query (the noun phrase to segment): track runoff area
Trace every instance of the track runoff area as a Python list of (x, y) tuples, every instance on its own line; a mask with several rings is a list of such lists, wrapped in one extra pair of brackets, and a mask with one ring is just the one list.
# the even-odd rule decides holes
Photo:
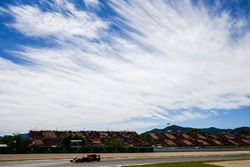
[(163, 163), (180, 162), (203, 161), (218, 161), (231, 160), (250, 159), (250, 150), (248, 149), (244, 150), (240, 150), (236, 150), (224, 151), (215, 150), (211, 151), (200, 151), (194, 152), (196, 151), (174, 152), (175, 151), (169, 152), (165, 152), (143, 153), (112, 153), (100, 154), (102, 159), (98, 162), (71, 163), (70, 160), (77, 156), (79, 157), (87, 154), (0, 154), (0, 167), (68, 167), (75, 166), (73, 167), (82, 166), (86, 167), (117, 166), (124, 166), (135, 165), (150, 164)]

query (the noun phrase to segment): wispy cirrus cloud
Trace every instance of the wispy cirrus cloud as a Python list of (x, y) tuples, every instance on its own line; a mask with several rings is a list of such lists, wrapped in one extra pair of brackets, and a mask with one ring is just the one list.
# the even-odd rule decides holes
[[(13, 18), (13, 22), (6, 24), (10, 27), (30, 38), (40, 38), (57, 44), (53, 46), (43, 47), (22, 46), (21, 50), (12, 53), (33, 63), (33, 65), (16, 64), (0, 57), (0, 93), (0, 111), (1, 126), (11, 131), (18, 126), (20, 130), (27, 130), (35, 127), (51, 129), (57, 127), (64, 129), (125, 129), (142, 129), (159, 125), (164, 121), (173, 123), (195, 119), (199, 119), (220, 114), (215, 110), (224, 109), (233, 109), (250, 105), (250, 57), (250, 39), (249, 32), (244, 29), (244, 35), (235, 40), (231, 34), (236, 30), (241, 32), (246, 20), (235, 20), (225, 13), (212, 17), (205, 6), (195, 6), (189, 1), (168, 2), (168, 1), (109, 1), (107, 5), (117, 14), (112, 18), (101, 17), (92, 11), (77, 8), (75, 4), (66, 1), (50, 3), (50, 10), (43, 10), (40, 6), (22, 5), (10, 5), (6, 12)], [(112, 26), (116, 26), (118, 30), (112, 30)]]
[(100, 4), (98, 0), (86, 0), (84, 1), (87, 7), (94, 8), (98, 8)]
[(51, 5), (54, 10), (46, 12), (41, 9), (37, 7), (28, 5), (12, 6), (8, 10), (10, 15), (14, 17), (14, 23), (10, 25), (12, 27), (18, 30), (25, 35), (29, 36), (38, 37), (53, 37), (61, 39), (62, 38), (68, 38), (79, 37), (91, 39), (97, 38), (99, 31), (104, 30), (108, 27), (107, 22), (103, 21), (92, 13), (91, 14), (85, 11), (77, 10), (74, 5), (69, 3), (65, 1), (66, 2), (61, 1), (59, 4), (59, 2)]

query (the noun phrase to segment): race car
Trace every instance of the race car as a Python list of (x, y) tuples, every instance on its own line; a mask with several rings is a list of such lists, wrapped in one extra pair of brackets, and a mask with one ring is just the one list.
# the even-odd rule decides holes
[(101, 160), (100, 155), (92, 154), (88, 154), (88, 155), (84, 157), (84, 156), (80, 158), (81, 157), (76, 157), (71, 160), (70, 161), (70, 162), (75, 163), (81, 162), (85, 162), (100, 161)]

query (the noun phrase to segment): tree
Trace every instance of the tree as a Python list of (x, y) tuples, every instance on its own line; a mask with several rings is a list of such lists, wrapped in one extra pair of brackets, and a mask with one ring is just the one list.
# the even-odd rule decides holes
[(140, 137), (142, 140), (147, 142), (151, 145), (155, 145), (156, 143), (155, 139), (153, 137), (146, 133), (142, 134), (141, 133)]
[(124, 142), (120, 139), (107, 139), (109, 140), (104, 141), (104, 145), (106, 146), (113, 147), (120, 147), (125, 146)]
[(191, 129), (186, 132), (186, 133), (190, 135), (193, 134), (199, 134), (203, 135), (207, 134), (203, 131), (197, 129), (191, 128)]
[(7, 144), (8, 147), (23, 147), (28, 146), (29, 142), (28, 139), (23, 139), (20, 134), (14, 134), (12, 135), (6, 135), (1, 138), (0, 142), (3, 144)]
[(200, 132), (196, 129), (192, 128), (190, 129), (185, 133), (189, 134), (193, 134), (198, 133)]
[(64, 136), (61, 140), (61, 145), (62, 147), (66, 147), (67, 148), (71, 146), (71, 140), (82, 140), (82, 144), (81, 142), (82, 146), (85, 142), (85, 138), (83, 136), (76, 134), (68, 134)]
[(62, 137), (61, 142), (60, 142), (62, 147), (66, 147), (66, 148), (70, 147), (70, 143), (71, 137), (70, 135), (64, 135), (66, 136)]

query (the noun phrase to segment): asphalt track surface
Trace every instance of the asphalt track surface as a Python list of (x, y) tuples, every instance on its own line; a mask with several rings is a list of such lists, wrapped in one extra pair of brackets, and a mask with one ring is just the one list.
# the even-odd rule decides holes
[(0, 167), (89, 167), (110, 166), (117, 166), (143, 164), (165, 163), (178, 162), (202, 161), (207, 161), (228, 160), (249, 159), (250, 159), (250, 154), (245, 154), (241, 155), (231, 155), (211, 156), (189, 157), (177, 157), (155, 158), (133, 158), (123, 159), (119, 158), (113, 159), (105, 159), (99, 162), (95, 162), (75, 163), (70, 163), (69, 160), (39, 160), (17, 161), (12, 161), (0, 162)]

